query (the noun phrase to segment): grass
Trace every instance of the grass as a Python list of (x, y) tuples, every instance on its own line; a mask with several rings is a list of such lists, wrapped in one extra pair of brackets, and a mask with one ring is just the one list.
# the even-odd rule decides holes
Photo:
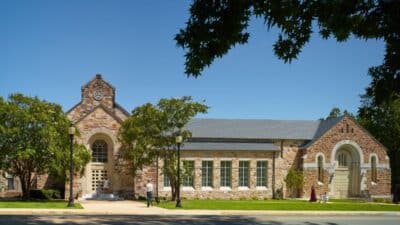
[[(345, 201), (335, 200), (326, 204), (320, 203), (312, 203), (307, 201), (295, 200), (183, 200), (182, 203), (183, 209), (197, 209), (220, 210), (316, 210), (359, 211), (400, 211), (400, 205), (390, 204), (366, 203), (353, 201)], [(160, 202), (159, 207), (170, 209), (175, 209), (175, 202), (167, 201)]]
[[(0, 208), (36, 208), (41, 209), (39, 208), (46, 209), (69, 209), (67, 206), (67, 202), (63, 200), (32, 200), (28, 201), (18, 200), (4, 200), (0, 201)], [(75, 207), (71, 209), (83, 209), (83, 208), (80, 203), (75, 203)]]

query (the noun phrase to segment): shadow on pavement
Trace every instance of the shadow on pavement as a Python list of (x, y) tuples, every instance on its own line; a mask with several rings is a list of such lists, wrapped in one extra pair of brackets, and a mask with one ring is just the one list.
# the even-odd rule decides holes
[(316, 222), (304, 221), (302, 222), (294, 220), (286, 222), (280, 222), (275, 220), (278, 218), (265, 218), (260, 221), (257, 217), (243, 216), (199, 216), (175, 215), (177, 216), (165, 215), (156, 216), (154, 215), (44, 215), (27, 215), (25, 216), (0, 216), (0, 224), (4, 225), (8, 224), (13, 225), (23, 225), (21, 224), (38, 225), (58, 224), (62, 225), (66, 224), (73, 225), (78, 224), (99, 225), (97, 224), (114, 225), (118, 224), (125, 225), (135, 224), (138, 225), (160, 225), (164, 224), (191, 225), (209, 224), (210, 225), (259, 225), (257, 224), (269, 225), (337, 225), (336, 223), (328, 222)]
[(256, 218), (241, 216), (172, 216), (136, 215), (123, 216), (115, 215), (104, 215), (98, 216), (94, 215), (90, 216), (68, 215), (54, 216), (50, 215), (43, 216), (35, 215), (30, 216), (0, 216), (0, 224), (4, 225), (8, 224), (16, 225), (29, 224), (29, 225), (66, 224), (73, 225), (78, 224), (99, 225), (97, 224), (114, 225), (118, 224), (125, 225), (131, 224), (144, 225), (159, 225), (163, 224), (194, 225), (206, 224), (213, 225), (248, 225), (253, 224), (276, 225), (284, 225), (284, 223), (273, 221), (257, 221)]

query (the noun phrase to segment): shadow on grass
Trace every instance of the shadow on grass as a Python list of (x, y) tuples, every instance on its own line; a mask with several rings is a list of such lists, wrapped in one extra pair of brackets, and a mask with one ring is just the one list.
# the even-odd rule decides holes
[[(94, 215), (86, 216), (73, 215), (57, 216), (0, 216), (0, 224), (9, 224), (18, 225), (27, 224), (34, 225), (67, 224), (71, 225), (80, 224), (96, 225), (100, 224), (109, 225), (114, 225), (118, 224), (125, 225), (131, 224), (144, 225), (153, 225), (170, 224), (185, 225), (189, 224), (194, 225), (206, 224), (211, 225), (261, 225), (284, 225), (293, 224), (294, 221), (283, 222), (277, 221), (271, 218), (273, 220), (264, 219), (260, 221), (257, 217), (241, 216), (165, 216), (143, 215), (138, 215), (122, 216), (116, 215), (98, 216)], [(296, 225), (339, 225), (331, 222), (315, 222), (303, 221), (305, 222), (296, 221)]]

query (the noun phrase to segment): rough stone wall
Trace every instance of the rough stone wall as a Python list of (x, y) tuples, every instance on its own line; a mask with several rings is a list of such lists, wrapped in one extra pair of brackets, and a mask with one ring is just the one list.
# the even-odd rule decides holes
[(375, 183), (371, 181), (371, 170), (368, 171), (366, 178), (366, 189), (372, 198), (373, 197), (386, 197), (390, 195), (391, 185), (391, 173), (390, 169), (378, 169), (377, 172), (377, 182)]
[[(194, 183), (194, 187), (182, 187), (181, 192), (181, 197), (191, 199), (257, 199), (272, 198), (272, 193), (271, 189), (272, 181), (272, 153), (264, 151), (191, 151), (182, 151), (182, 160), (192, 160), (195, 162)], [(201, 184), (202, 171), (201, 166), (203, 160), (213, 161), (213, 185), (212, 189), (202, 189)], [(231, 188), (228, 190), (220, 188), (220, 162), (224, 160), (232, 161), (231, 178)], [(266, 160), (268, 163), (267, 174), (267, 187), (264, 188), (256, 187), (256, 166), (257, 160)], [(241, 160), (249, 161), (249, 187), (244, 190), (241, 186), (239, 189), (238, 177), (239, 179), (238, 167), (240, 159)], [(171, 196), (171, 192), (169, 188), (163, 186), (163, 176), (162, 171), (163, 165), (163, 161), (159, 160), (159, 196), (169, 197)]]
[[(299, 147), (304, 141), (285, 140), (282, 145), (283, 149), (280, 153), (276, 153), (276, 186), (275, 190), (281, 189), (284, 196), (282, 197), (286, 197), (290, 196), (290, 191), (286, 186), (285, 179), (287, 174), (290, 169), (294, 169), (297, 170), (301, 169), (302, 157), (301, 159), (302, 153), (301, 149), (299, 151)], [(281, 142), (274, 143), (280, 147), (281, 147)]]
[[(104, 81), (98, 74), (92, 81), (82, 87), (82, 98), (81, 103), (70, 111), (67, 116), (73, 122), (81, 135), (75, 137), (75, 141), (85, 145), (90, 152), (91, 146), (95, 140), (100, 139), (106, 141), (108, 148), (108, 163), (96, 163), (92, 162), (87, 165), (83, 177), (77, 176), (74, 180), (74, 196), (80, 196), (91, 193), (91, 171), (94, 169), (107, 170), (107, 176), (110, 183), (110, 189), (114, 192), (120, 192), (132, 190), (132, 177), (117, 169), (117, 163), (120, 144), (117, 139), (120, 126), (120, 122), (124, 120), (127, 116), (122, 109), (115, 107), (114, 100), (115, 95), (114, 88)], [(93, 94), (97, 89), (101, 89), (103, 93), (102, 99), (98, 101), (94, 99)], [(69, 194), (69, 182), (66, 185), (66, 199)]]
[(8, 183), (6, 178), (4, 172), (0, 170), (0, 198), (9, 198), (18, 197), (22, 195), (22, 191), (20, 183), (20, 180), (16, 177), (14, 177), (14, 190), (8, 190)]
[[(304, 158), (305, 172), (304, 170), (305, 182), (303, 194), (307, 197), (310, 196), (311, 186), (315, 186), (318, 194), (328, 192), (330, 191), (330, 184), (334, 167), (334, 159), (332, 159), (332, 151), (342, 143), (345, 144), (354, 144), (358, 145), (362, 153), (360, 161), (361, 174), (362, 178), (361, 185), (361, 192), (365, 191), (373, 195), (390, 195), (390, 178), (389, 159), (383, 146), (379, 143), (365, 130), (348, 117), (345, 117), (328, 131), (313, 144), (306, 149)], [(378, 183), (373, 187), (371, 183), (370, 160), (370, 155), (376, 155), (378, 163), (377, 167), (378, 173)], [(323, 153), (324, 161), (324, 180), (323, 184), (318, 184), (317, 175), (317, 155)]]

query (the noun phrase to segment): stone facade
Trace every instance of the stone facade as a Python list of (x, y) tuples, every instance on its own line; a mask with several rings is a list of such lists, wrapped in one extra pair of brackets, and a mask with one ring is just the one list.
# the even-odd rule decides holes
[[(233, 151), (191, 151), (182, 151), (182, 159), (193, 161), (195, 165), (193, 186), (188, 187), (182, 186), (181, 196), (184, 198), (199, 199), (241, 199), (245, 198), (258, 199), (270, 198), (272, 195), (272, 163), (273, 153), (267, 152)], [(231, 161), (231, 183), (230, 187), (221, 187), (220, 182), (220, 161)], [(213, 166), (212, 187), (202, 187), (202, 161), (213, 161)], [(266, 186), (256, 186), (256, 167), (257, 161), (267, 161), (267, 179)], [(249, 161), (249, 185), (247, 186), (239, 187), (239, 161)], [(171, 192), (169, 187), (164, 187), (164, 175), (159, 176), (158, 182), (160, 184), (159, 196), (170, 196)], [(160, 160), (159, 165), (159, 170), (162, 171), (163, 165), (163, 161)]]
[[(363, 128), (349, 117), (345, 117), (311, 145), (304, 149), (305, 153), (303, 157), (304, 163), (304, 173), (306, 182), (302, 193), (309, 196), (311, 191), (311, 186), (316, 187), (317, 193), (323, 194), (328, 193), (332, 194), (335, 187), (335, 172), (338, 166), (335, 156), (340, 148), (348, 146), (354, 153), (358, 155), (359, 172), (360, 180), (360, 196), (375, 196), (386, 197), (390, 195), (390, 184), (391, 186), (389, 159), (386, 153), (386, 149)], [(371, 181), (371, 156), (377, 156), (377, 169), (378, 179), (376, 183)], [(323, 156), (323, 181), (319, 183), (317, 177), (318, 173), (317, 168), (317, 156)]]
[[(204, 150), (182, 150), (182, 160), (194, 161), (193, 185), (189, 187), (182, 187), (181, 194), (182, 198), (215, 199), (234, 199), (251, 198), (258, 199), (271, 198), (273, 190), (281, 190), (284, 197), (290, 194), (284, 182), (289, 169), (303, 170), (305, 183), (299, 197), (309, 197), (311, 186), (315, 186), (318, 195), (327, 193), (333, 197), (335, 167), (334, 152), (338, 150), (341, 145), (352, 146), (359, 151), (360, 175), (359, 195), (366, 193), (371, 196), (390, 196), (390, 175), (389, 162), (384, 147), (376, 141), (373, 137), (350, 118), (344, 117), (341, 121), (315, 140), (311, 140), (311, 144), (305, 145), (310, 140), (294, 140), (290, 139), (272, 140), (272, 142), (281, 151), (248, 151), (226, 150), (222, 151)], [(117, 139), (118, 130), (122, 122), (129, 114), (115, 102), (115, 89), (98, 75), (94, 79), (82, 87), (82, 101), (68, 112), (68, 116), (80, 131), (81, 135), (77, 141), (86, 145), (88, 149), (92, 148), (94, 141), (101, 139), (106, 141), (108, 147), (107, 152), (109, 161), (105, 163), (92, 162), (87, 167), (84, 175), (76, 180), (75, 189), (80, 197), (89, 196), (95, 192), (93, 188), (93, 170), (102, 170), (107, 171), (107, 177), (110, 182), (112, 192), (126, 198), (132, 197), (134, 183), (136, 195), (145, 196), (145, 184), (148, 178), (156, 182), (156, 196), (167, 197), (171, 195), (170, 187), (164, 187), (163, 160), (158, 160), (158, 168), (156, 163), (143, 169), (135, 180), (122, 168), (117, 169), (115, 161), (120, 145)], [(220, 160), (231, 161), (231, 184), (229, 188), (220, 186)], [(256, 187), (256, 165), (259, 160), (267, 161), (267, 185), (263, 187)], [(213, 162), (213, 168), (212, 187), (202, 187), (202, 160)], [(245, 187), (239, 187), (239, 175), (238, 168), (240, 160), (249, 161), (249, 185)], [(375, 154), (378, 159), (377, 183), (371, 182), (371, 166), (369, 162), (371, 154)], [(324, 159), (323, 172), (323, 182), (318, 181), (318, 169), (316, 157), (322, 154)], [(275, 168), (272, 167), (275, 160)]]
[[(194, 161), (193, 185), (187, 187), (183, 186), (180, 193), (183, 198), (204, 199), (257, 199), (272, 198), (274, 192), (280, 191), (285, 198), (291, 194), (286, 186), (285, 179), (289, 170), (294, 169), (302, 171), (304, 175), (304, 185), (297, 196), (306, 198), (310, 196), (311, 186), (315, 187), (318, 195), (326, 194), (336, 198), (345, 197), (390, 197), (390, 169), (386, 149), (352, 119), (348, 117), (343, 117), (323, 132), (319, 132), (316, 137), (306, 138), (279, 138), (273, 137), (263, 140), (246, 136), (247, 140), (236, 140), (226, 139), (232, 144), (240, 142), (267, 143), (271, 144), (271, 149), (256, 150), (242, 149), (232, 149), (182, 150), (182, 160)], [(74, 178), (74, 197), (89, 198), (97, 194), (106, 192), (126, 198), (132, 198), (133, 189), (140, 196), (145, 196), (145, 183), (149, 178), (155, 182), (155, 196), (166, 197), (172, 195), (169, 187), (164, 185), (163, 163), (161, 159), (146, 167), (134, 178), (127, 172), (123, 162), (117, 160), (120, 148), (118, 133), (121, 124), (130, 114), (115, 102), (115, 88), (101, 78), (101, 74), (97, 76), (82, 87), (82, 100), (66, 113), (81, 134), (75, 137), (76, 142), (83, 144), (90, 150), (93, 160), (86, 167), (83, 175)], [(202, 161), (212, 161), (213, 165), (212, 175), (212, 187), (202, 187)], [(230, 187), (221, 187), (221, 161), (231, 161)], [(248, 185), (244, 187), (239, 186), (239, 161), (245, 161), (249, 163), (248, 174)], [(266, 162), (267, 167), (265, 176), (266, 186), (257, 186), (257, 163), (260, 161)], [(44, 187), (52, 181), (45, 176), (41, 176), (38, 180), (38, 188)], [(372, 181), (372, 157), (376, 157), (376, 179)], [(15, 191), (1, 192), (0, 197), (13, 193), (21, 193), (17, 186)], [(0, 175), (0, 187), (8, 181)], [(69, 184), (65, 184), (66, 199), (69, 195)], [(322, 169), (318, 162), (318, 156), (323, 158)], [(108, 188), (103, 187), (106, 179), (109, 183)], [(347, 154), (345, 161), (341, 154)], [(318, 171), (323, 172), (319, 177)]]

